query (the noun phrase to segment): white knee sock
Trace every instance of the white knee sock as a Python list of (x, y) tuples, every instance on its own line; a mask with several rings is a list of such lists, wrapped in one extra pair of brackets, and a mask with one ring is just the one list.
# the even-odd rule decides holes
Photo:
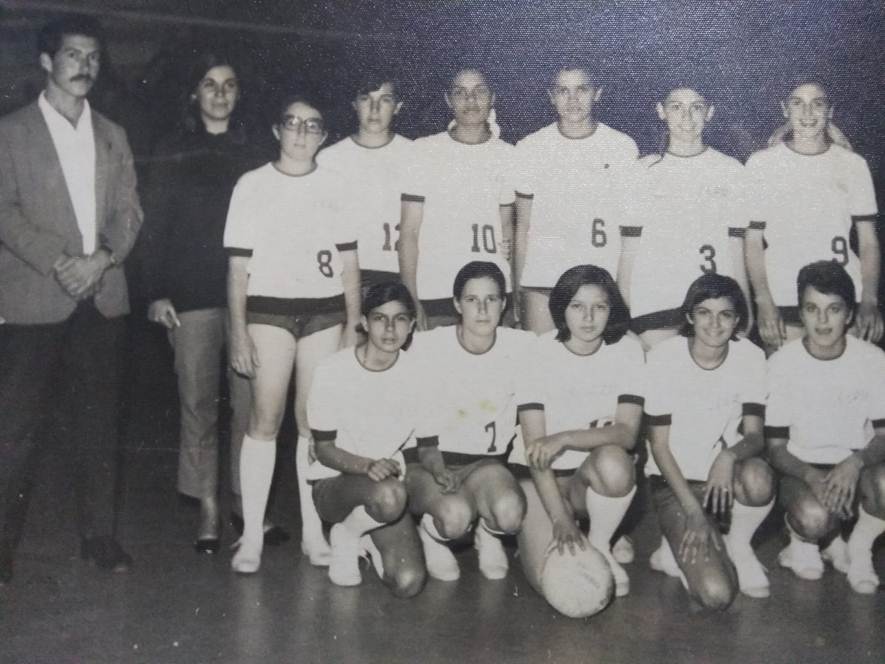
[(599, 549), (608, 559), (611, 555), (611, 547), (610, 540), (623, 519), (632, 501), (636, 491), (635, 485), (626, 496), (618, 497), (610, 497), (601, 495), (588, 486), (586, 490), (585, 500), (590, 522), (590, 530), (588, 538), (595, 548)]
[(741, 553), (748, 549), (752, 552), (751, 541), (754, 534), (770, 512), (774, 504), (774, 498), (768, 504), (760, 506), (747, 506), (736, 500), (733, 502), (730, 529), (725, 538), (727, 544), (732, 552)]
[(865, 511), (862, 505), (859, 505), (859, 514), (857, 522), (848, 541), (849, 557), (856, 557), (861, 554), (867, 554), (871, 551), (875, 539), (885, 532), (885, 520), (872, 515)]
[(296, 447), (296, 462), (297, 480), (299, 492), (299, 502), (302, 521), (302, 542), (312, 546), (328, 548), (322, 530), (322, 523), (316, 509), (312, 495), (312, 488), (307, 479), (309, 464), (309, 450), (310, 442), (307, 437), (299, 436)]
[(244, 436), (240, 459), (240, 477), (242, 492), (242, 506), (244, 526), (243, 536), (245, 540), (254, 543), (263, 543), (263, 521), (274, 472), (276, 453), (276, 441), (264, 441), (251, 438), (248, 434)]
[(342, 526), (350, 532), (354, 536), (358, 538), (368, 532), (386, 524), (376, 520), (366, 512), (365, 506), (360, 505), (352, 510), (350, 514), (341, 522)]

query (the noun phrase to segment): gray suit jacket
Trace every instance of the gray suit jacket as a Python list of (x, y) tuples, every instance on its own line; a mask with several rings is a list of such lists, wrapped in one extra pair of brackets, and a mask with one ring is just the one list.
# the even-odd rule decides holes
[[(0, 119), (0, 317), (12, 324), (38, 324), (59, 322), (69, 318), (77, 304), (56, 281), (51, 267), (63, 253), (73, 256), (83, 255), (83, 242), (59, 160), (48, 128), (36, 102)], [(132, 154), (124, 130), (93, 110), (92, 117), (96, 151), (96, 223), (99, 246), (109, 247), (118, 262), (122, 262), (134, 244), (143, 216), (137, 194)], [(105, 317), (120, 316), (129, 312), (127, 288), (122, 264), (107, 269), (95, 297), (96, 306)]]

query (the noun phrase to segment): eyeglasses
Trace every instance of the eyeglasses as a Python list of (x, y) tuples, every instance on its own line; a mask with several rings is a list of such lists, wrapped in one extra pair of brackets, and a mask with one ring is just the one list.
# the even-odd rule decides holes
[(459, 102), (463, 102), (472, 98), (478, 101), (487, 101), (492, 95), (491, 89), (484, 85), (479, 85), (469, 89), (462, 87), (455, 87), (449, 92), (452, 99)]
[(305, 119), (290, 115), (285, 115), (280, 122), (280, 126), (285, 129), (296, 133), (302, 131), (307, 134), (317, 135), (324, 133), (324, 124), (322, 119), (314, 118)]

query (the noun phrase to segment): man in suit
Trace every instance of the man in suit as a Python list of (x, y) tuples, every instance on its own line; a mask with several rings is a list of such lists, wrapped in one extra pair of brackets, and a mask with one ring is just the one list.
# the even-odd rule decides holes
[(38, 35), (39, 63), (47, 75), (45, 89), (34, 103), (0, 119), (0, 321), (0, 426), (0, 584), (12, 579), (14, 551), (27, 476), (37, 426), (45, 411), (58, 405), (47, 398), (61, 391), (69, 416), (63, 448), (53, 452), (65, 457), (73, 481), (82, 556), (105, 570), (126, 571), (133, 561), (114, 538), (119, 403), (128, 298), (122, 263), (133, 244), (142, 221), (131, 152), (124, 131), (91, 108), (86, 98), (100, 69), (101, 28), (92, 18), (70, 15), (47, 24)]

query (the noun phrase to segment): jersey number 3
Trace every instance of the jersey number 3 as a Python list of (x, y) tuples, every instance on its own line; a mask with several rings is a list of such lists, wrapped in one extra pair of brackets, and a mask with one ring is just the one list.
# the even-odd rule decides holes
[(703, 258), (704, 262), (699, 266), (701, 271), (706, 274), (717, 272), (717, 265), (715, 261), (716, 252), (714, 246), (706, 244), (699, 247), (699, 252)]

